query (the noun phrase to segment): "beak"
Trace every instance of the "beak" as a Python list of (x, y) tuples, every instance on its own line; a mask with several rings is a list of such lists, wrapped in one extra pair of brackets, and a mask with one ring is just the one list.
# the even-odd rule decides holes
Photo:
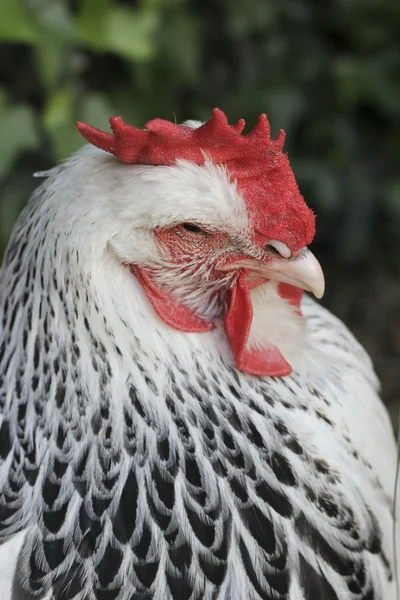
[(323, 296), (325, 288), (325, 282), (322, 269), (318, 261), (309, 249), (303, 248), (295, 259), (275, 259), (270, 262), (266, 263), (252, 259), (239, 260), (229, 264), (221, 265), (220, 270), (231, 270), (237, 268), (244, 268), (249, 270), (249, 275), (255, 277), (260, 277), (274, 281), (286, 283), (295, 287), (300, 288), (313, 293), (318, 299)]

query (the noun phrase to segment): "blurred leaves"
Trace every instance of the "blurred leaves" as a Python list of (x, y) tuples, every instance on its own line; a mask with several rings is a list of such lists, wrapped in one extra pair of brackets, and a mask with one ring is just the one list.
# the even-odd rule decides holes
[(145, 3), (141, 8), (136, 10), (114, 4), (109, 0), (85, 0), (79, 13), (77, 19), (79, 30), (81, 34), (82, 41), (95, 50), (102, 52), (107, 51), (114, 52), (123, 57), (134, 60), (141, 60), (148, 59), (156, 49), (153, 36), (157, 29), (159, 14), (151, 7), (147, 7)]
[(1, 251), (16, 215), (15, 205), (19, 189), (23, 200), (37, 183), (29, 178), (32, 171), (48, 167), (67, 156), (83, 143), (74, 124), (79, 119), (105, 129), (110, 115), (119, 113), (125, 120), (139, 127), (155, 116), (181, 121), (187, 118), (207, 119), (214, 105), (226, 110), (232, 122), (244, 115), (251, 127), (260, 112), (268, 112), (274, 136), (281, 127), (287, 129), (287, 146), (303, 195), (318, 214), (317, 246), (341, 263), (355, 264), (368, 261), (372, 248), (383, 248), (400, 258), (400, 187), (398, 169), (400, 158), (400, 7), (398, 0), (327, 0), (321, 4), (307, 0), (70, 0), (0, 0), (0, 181)]
[(81, 139), (75, 127), (74, 110), (74, 96), (72, 90), (68, 88), (64, 88), (54, 92), (50, 97), (43, 113), (43, 124), (44, 128), (51, 140), (54, 154), (57, 159), (63, 158), (79, 148), (81, 144)]
[(135, 60), (143, 60), (148, 59), (152, 56), (156, 49), (152, 37), (156, 30), (157, 26), (157, 14), (152, 11), (133, 11), (123, 7), (112, 10), (109, 21), (106, 34), (104, 47), (125, 57)]
[(37, 28), (31, 19), (28, 11), (21, 0), (2, 0), (0, 3), (0, 39), (13, 42), (34, 42), (38, 40), (39, 32)]
[(88, 44), (94, 49), (98, 48), (100, 51), (103, 46), (103, 41), (107, 34), (107, 20), (111, 5), (111, 0), (83, 0), (77, 18), (77, 25), (81, 35), (81, 39)]
[(37, 148), (39, 143), (39, 139), (33, 111), (26, 105), (12, 105), (6, 102), (5, 94), (0, 89), (0, 129), (1, 133), (0, 140), (0, 181), (4, 179), (15, 165), (16, 160), (23, 152)]

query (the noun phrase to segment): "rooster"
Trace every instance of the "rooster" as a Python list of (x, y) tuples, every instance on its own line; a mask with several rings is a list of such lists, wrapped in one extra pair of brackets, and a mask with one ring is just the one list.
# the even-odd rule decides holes
[(244, 120), (232, 126), (217, 108), (207, 123), (189, 121), (180, 126), (157, 118), (138, 130), (114, 116), (109, 134), (79, 122), (79, 131), (91, 143), (50, 172), (19, 218), (7, 250), (0, 277), (0, 599), (9, 600), (389, 600), (395, 599), (392, 507), (396, 452), (389, 419), (378, 395), (378, 385), (369, 358), (342, 323), (303, 292), (323, 295), (324, 281), (320, 265), (308, 249), (315, 232), (315, 217), (300, 194), (287, 155), (283, 153), (284, 132), (272, 141), (267, 116), (261, 115), (253, 131), (243, 135)]

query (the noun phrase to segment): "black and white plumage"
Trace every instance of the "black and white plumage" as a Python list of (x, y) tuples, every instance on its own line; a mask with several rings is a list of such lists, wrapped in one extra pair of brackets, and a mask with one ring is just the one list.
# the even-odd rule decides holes
[[(10, 242), (0, 276), (0, 596), (1, 600), (261, 600), (394, 600), (391, 509), (396, 453), (389, 419), (377, 394), (377, 382), (368, 357), (343, 324), (307, 296), (302, 301), (305, 330), (295, 315), (272, 294), (265, 296), (266, 309), (257, 326), (268, 323), (271, 336), (282, 341), (295, 369), (289, 377), (256, 377), (237, 370), (223, 326), (204, 333), (181, 333), (157, 318), (140, 285), (124, 264), (154, 262), (158, 251), (150, 235), (153, 228), (194, 218), (224, 228), (243, 227), (240, 200), (222, 170), (210, 164), (200, 168), (183, 161), (169, 168), (125, 166), (93, 148), (86, 148), (52, 172), (22, 214)], [(206, 300), (190, 296), (192, 304)]]

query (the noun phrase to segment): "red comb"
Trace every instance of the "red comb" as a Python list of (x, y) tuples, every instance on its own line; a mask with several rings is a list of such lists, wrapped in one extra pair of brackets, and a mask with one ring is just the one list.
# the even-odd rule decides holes
[(286, 155), (281, 152), (286, 138), (283, 129), (275, 140), (270, 140), (270, 127), (266, 114), (261, 114), (256, 125), (250, 133), (241, 135), (246, 122), (242, 119), (231, 127), (224, 113), (215, 107), (211, 119), (196, 129), (183, 125), (178, 125), (163, 119), (153, 119), (146, 124), (144, 130), (127, 125), (120, 117), (111, 117), (110, 122), (113, 133), (107, 133), (83, 123), (77, 123), (78, 130), (87, 141), (101, 149), (114, 154), (125, 164), (172, 165), (178, 158), (189, 160), (199, 165), (204, 164), (206, 155), (215, 164), (224, 164), (232, 178), (236, 180), (247, 207), (251, 211), (256, 231), (265, 237), (283, 241), (294, 251), (310, 243), (314, 235), (314, 216), (300, 194)]
[(285, 138), (285, 134), (282, 130), (275, 141), (270, 140), (270, 128), (268, 120), (265, 114), (260, 115), (258, 122), (254, 129), (248, 135), (241, 135), (246, 122), (241, 118), (236, 125), (230, 126), (224, 113), (216, 107), (213, 111), (212, 118), (201, 126), (195, 129), (184, 125), (178, 125), (162, 119), (153, 119), (146, 124), (144, 129), (138, 129), (127, 124), (119, 117), (111, 117), (110, 122), (113, 134), (107, 133), (83, 123), (78, 122), (77, 127), (82, 136), (92, 144), (115, 155), (123, 162), (127, 163), (142, 164), (165, 165), (174, 163), (177, 158), (183, 158), (199, 164), (204, 164), (204, 153), (210, 154), (210, 158), (216, 163), (224, 162), (243, 157), (245, 153), (256, 154), (261, 149), (265, 152), (267, 146), (270, 151), (281, 152)]

